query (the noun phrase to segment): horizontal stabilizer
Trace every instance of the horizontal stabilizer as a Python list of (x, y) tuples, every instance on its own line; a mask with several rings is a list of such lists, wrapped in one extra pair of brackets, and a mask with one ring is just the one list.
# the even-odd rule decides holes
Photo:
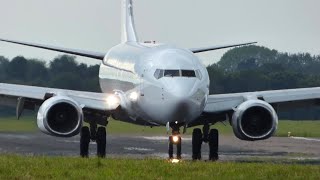
[(101, 60), (103, 60), (106, 54), (106, 53), (93, 52), (89, 51), (80, 50), (74, 49), (64, 48), (52, 46), (38, 44), (32, 43), (23, 42), (19, 41), (8, 40), (4, 39), (0, 39), (0, 41), (2, 41), (17, 44), (33, 47), (49, 50), (66, 53), (70, 54), (77, 55), (90, 58)]
[(188, 49), (194, 53), (198, 53), (202, 52), (215, 50), (227, 48), (240, 46), (254, 44), (258, 42), (250, 42), (248, 43), (237, 44), (229, 45), (216, 46), (206, 47), (198, 48), (194, 48)]

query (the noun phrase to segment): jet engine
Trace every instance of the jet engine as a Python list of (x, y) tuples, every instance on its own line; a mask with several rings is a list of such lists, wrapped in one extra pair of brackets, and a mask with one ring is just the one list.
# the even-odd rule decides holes
[(276, 113), (273, 107), (269, 104), (264, 101), (260, 100), (248, 100), (237, 107), (232, 117), (232, 123), (234, 133), (239, 139), (244, 140), (251, 141), (267, 139), (271, 137), (275, 132), (277, 128), (278, 122), (278, 118)]
[(55, 96), (47, 100), (40, 106), (37, 117), (37, 124), (40, 130), (45, 133), (55, 136), (64, 137), (70, 137), (78, 134), (82, 126), (83, 118), (83, 113), (82, 109), (77, 102), (70, 98), (65, 96)]

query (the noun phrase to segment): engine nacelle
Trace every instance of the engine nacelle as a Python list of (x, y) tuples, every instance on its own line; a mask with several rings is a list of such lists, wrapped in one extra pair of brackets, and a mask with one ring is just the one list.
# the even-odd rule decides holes
[(80, 128), (82, 127), (83, 117), (83, 112), (81, 107), (72, 99), (68, 97), (64, 96), (56, 96), (47, 100), (40, 106), (37, 117), (37, 124), (40, 130), (45, 133), (55, 136), (64, 137), (70, 137), (76, 135), (80, 132)]
[(264, 101), (260, 100), (248, 100), (238, 106), (234, 113), (232, 117), (232, 124), (234, 133), (239, 139), (244, 140), (251, 141), (267, 139), (271, 137), (275, 132), (277, 128), (278, 122), (278, 117), (273, 107), (269, 104)]

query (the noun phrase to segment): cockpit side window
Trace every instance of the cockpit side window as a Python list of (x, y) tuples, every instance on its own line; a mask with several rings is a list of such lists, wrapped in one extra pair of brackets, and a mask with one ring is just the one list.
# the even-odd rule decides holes
[(181, 73), (182, 77), (196, 77), (195, 71), (193, 70), (181, 70), (182, 75)]
[(180, 70), (165, 70), (164, 73), (164, 77), (179, 77), (180, 75)]
[(165, 70), (157, 69), (154, 74), (154, 77), (157, 79), (159, 79), (163, 77), (164, 75), (164, 71)]
[(199, 69), (195, 71), (196, 76), (200, 81), (202, 79), (202, 75), (200, 70)]

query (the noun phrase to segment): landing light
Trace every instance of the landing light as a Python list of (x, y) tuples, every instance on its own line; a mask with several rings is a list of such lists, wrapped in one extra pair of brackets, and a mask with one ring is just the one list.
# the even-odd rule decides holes
[(106, 102), (109, 107), (111, 107), (111, 108), (119, 105), (119, 99), (115, 96), (117, 95), (110, 95), (106, 98)]
[(179, 141), (179, 136), (173, 136), (172, 139), (174, 143), (180, 142)]
[(139, 94), (138, 93), (134, 91), (135, 92), (131, 92), (129, 95), (129, 99), (132, 101), (137, 101), (139, 97)]

